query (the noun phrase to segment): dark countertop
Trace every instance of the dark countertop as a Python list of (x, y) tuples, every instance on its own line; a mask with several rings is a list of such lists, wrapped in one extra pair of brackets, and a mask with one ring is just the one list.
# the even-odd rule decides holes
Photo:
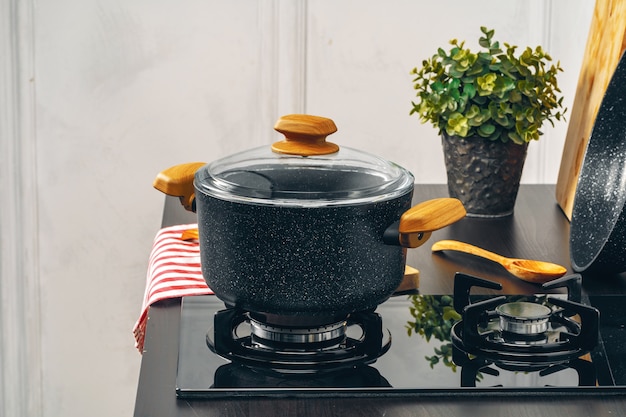
[[(184, 416), (264, 416), (283, 415), (312, 416), (344, 416), (348, 415), (369, 416), (444, 416), (449, 417), (470, 415), (523, 417), (566, 415), (573, 417), (592, 416), (597, 417), (626, 415), (626, 396), (619, 394), (593, 395), (530, 396), (526, 395), (494, 399), (483, 396), (473, 398), (438, 395), (401, 396), (392, 398), (248, 399), (184, 401), (176, 399), (175, 392), (180, 314), (180, 299), (157, 302), (150, 310), (135, 407), (135, 417)], [(466, 218), (447, 228), (434, 232), (429, 242), (420, 248), (409, 250), (407, 263), (420, 270), (420, 292), (426, 294), (448, 294), (454, 292), (452, 288), (454, 273), (460, 271), (500, 282), (507, 293), (520, 294), (535, 292), (537, 287), (511, 277), (499, 265), (467, 255), (454, 253), (430, 254), (430, 245), (440, 239), (456, 239), (477, 245), (505, 256), (546, 260), (564, 265), (571, 271), (569, 256), (569, 223), (556, 203), (554, 185), (521, 185), (514, 215), (506, 218), (494, 219)], [(590, 294), (626, 294), (626, 274), (605, 276), (583, 275), (583, 289)], [(197, 221), (195, 216), (185, 212), (175, 199), (167, 198), (163, 220), (163, 226)], [(446, 185), (416, 185), (414, 202), (447, 196)]]

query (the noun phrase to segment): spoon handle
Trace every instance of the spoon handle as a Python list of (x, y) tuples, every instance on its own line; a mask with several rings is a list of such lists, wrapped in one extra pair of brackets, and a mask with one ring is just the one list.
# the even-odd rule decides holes
[(500, 264), (504, 266), (508, 259), (500, 255), (472, 245), (463, 242), (452, 240), (441, 240), (432, 245), (431, 249), (433, 252), (445, 250), (451, 250), (470, 254), (484, 258)]

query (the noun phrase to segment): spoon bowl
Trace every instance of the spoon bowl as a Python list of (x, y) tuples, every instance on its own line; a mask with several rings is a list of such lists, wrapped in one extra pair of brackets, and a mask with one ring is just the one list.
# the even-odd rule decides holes
[(561, 277), (567, 272), (566, 268), (557, 264), (536, 260), (509, 258), (500, 255), (466, 243), (452, 240), (442, 240), (435, 243), (432, 247), (432, 251), (435, 252), (446, 250), (451, 250), (470, 254), (490, 260), (499, 264), (505, 268), (510, 273), (520, 279), (528, 282), (541, 284)]

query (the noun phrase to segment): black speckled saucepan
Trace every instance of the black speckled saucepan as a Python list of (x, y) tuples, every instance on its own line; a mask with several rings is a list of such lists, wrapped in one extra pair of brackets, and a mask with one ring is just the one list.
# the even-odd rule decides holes
[(306, 115), (289, 115), (280, 119), (274, 128), (287, 136), (285, 141), (243, 152), (205, 165), (200, 163), (178, 165), (160, 173), (154, 186), (167, 194), (179, 196), (186, 207), (197, 212), (200, 249), (203, 274), (209, 286), (226, 305), (239, 307), (277, 324), (291, 322), (316, 324), (333, 322), (353, 312), (372, 309), (390, 297), (403, 279), (407, 247), (417, 247), (427, 240), (431, 233), (464, 217), (465, 211), (459, 200), (448, 198), (435, 199), (411, 207), (414, 178), (407, 170), (382, 159), (350, 148), (340, 148), (325, 141), (325, 137), (337, 129), (330, 119)]
[(598, 112), (585, 153), (576, 189), (570, 231), (570, 255), (573, 269), (578, 272), (591, 271), (603, 273), (614, 273), (626, 271), (626, 84), (626, 55), (623, 55), (611, 79)]

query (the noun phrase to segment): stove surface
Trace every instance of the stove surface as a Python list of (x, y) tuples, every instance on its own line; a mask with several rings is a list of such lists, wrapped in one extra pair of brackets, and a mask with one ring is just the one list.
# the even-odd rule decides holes
[[(471, 355), (460, 361), (455, 361), (449, 326), (437, 322), (438, 310), (431, 305), (451, 296), (424, 296), (418, 295), (393, 297), (375, 310), (382, 318), (383, 326), (391, 336), (391, 348), (372, 363), (348, 367), (339, 371), (308, 374), (297, 373), (286, 375), (233, 363), (212, 352), (207, 346), (206, 335), (212, 327), (215, 313), (225, 308), (222, 302), (214, 296), (184, 297), (181, 309), (181, 329), (176, 390), (177, 398), (212, 398), (240, 396), (334, 396), (432, 394), (442, 395), (511, 394), (530, 392), (538, 394), (570, 393), (581, 394), (607, 392), (626, 393), (626, 311), (623, 307), (626, 297), (608, 295), (585, 297), (583, 301), (600, 310), (600, 334), (597, 345), (591, 352), (564, 362), (523, 368), (501, 365)], [(433, 320), (416, 326), (415, 309), (418, 304), (420, 309), (432, 308)]]

